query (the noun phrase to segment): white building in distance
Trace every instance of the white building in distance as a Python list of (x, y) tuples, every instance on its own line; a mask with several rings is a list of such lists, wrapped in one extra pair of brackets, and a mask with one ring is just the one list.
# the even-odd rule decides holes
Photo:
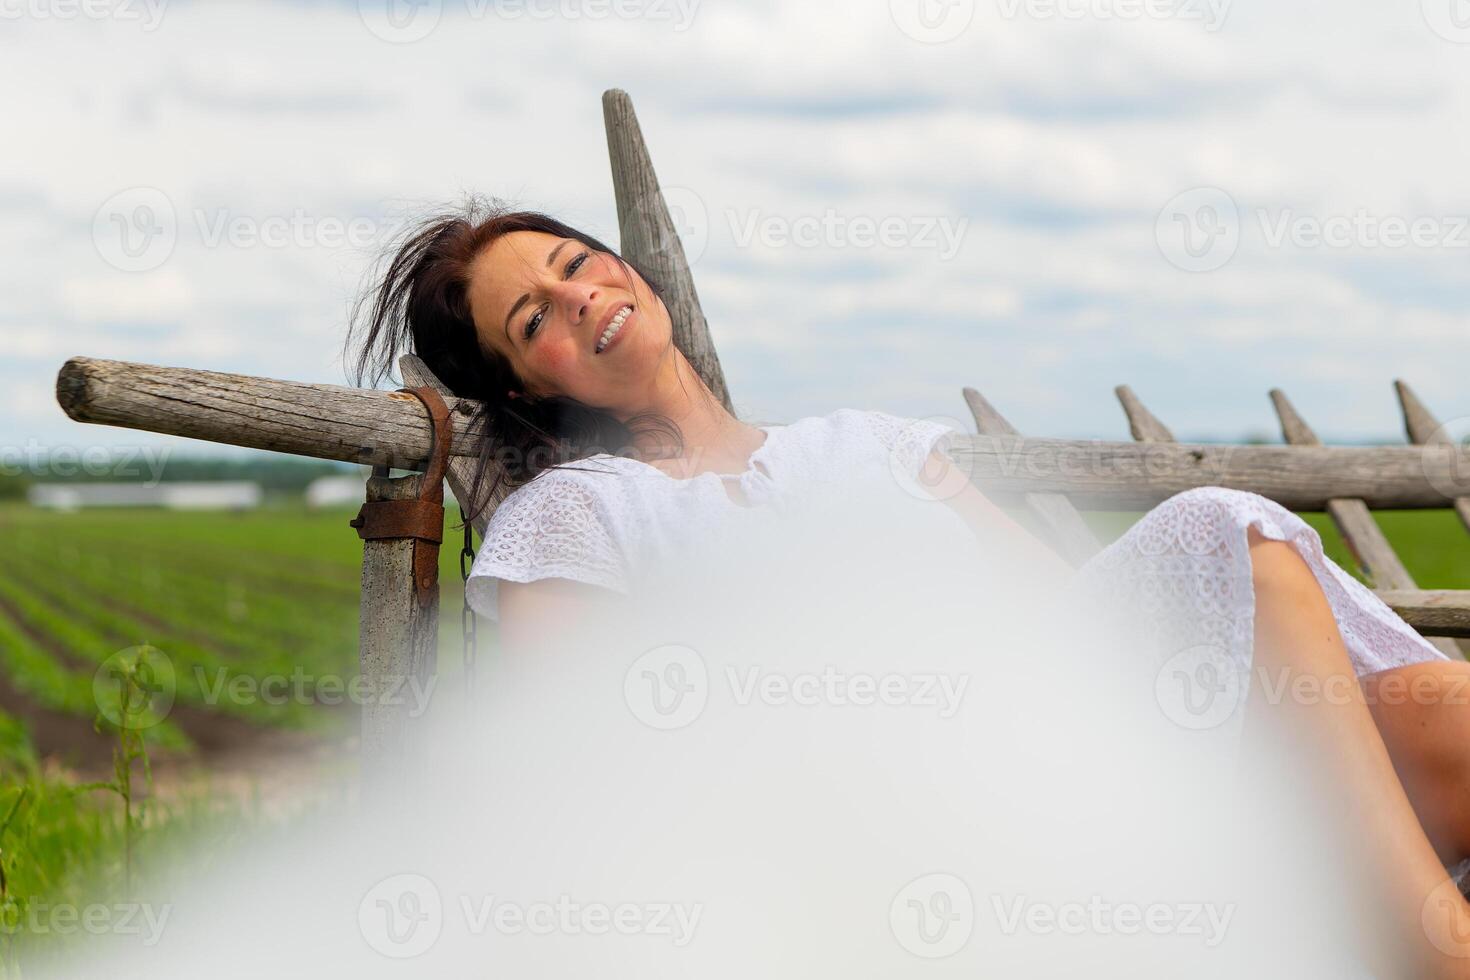
[(28, 488), (27, 499), (35, 507), (67, 511), (85, 508), (114, 507), (159, 507), (178, 510), (236, 510), (251, 509), (260, 505), (263, 495), (260, 483), (241, 481), (203, 481), (199, 482), (36, 484)]

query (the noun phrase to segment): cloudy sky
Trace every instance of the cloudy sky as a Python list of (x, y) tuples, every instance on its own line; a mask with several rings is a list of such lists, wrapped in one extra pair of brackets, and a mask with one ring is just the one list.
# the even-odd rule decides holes
[(475, 191), (550, 212), (614, 244), (618, 237), (599, 96), (611, 86), (630, 92), (685, 241), (739, 413), (754, 421), (785, 421), (846, 406), (967, 420), (960, 386), (977, 386), (1025, 433), (1127, 439), (1112, 387), (1127, 382), (1182, 439), (1277, 435), (1266, 391), (1280, 385), (1327, 440), (1400, 438), (1392, 379), (1407, 378), (1443, 420), (1470, 415), (1469, 356), (1470, 1), (1457, 0), (322, 0), (312, 3), (131, 0), (0, 0), (0, 81), (7, 93), (0, 186), (0, 445), (156, 445), (166, 440), (69, 422), (53, 399), (55, 370), (76, 354), (335, 383), (346, 381), (340, 351), (348, 307), (381, 243), (410, 215)]

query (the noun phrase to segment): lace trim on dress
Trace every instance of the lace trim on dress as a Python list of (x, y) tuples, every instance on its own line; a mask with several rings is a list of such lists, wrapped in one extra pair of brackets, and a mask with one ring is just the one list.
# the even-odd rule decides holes
[(1372, 592), (1324, 554), (1319, 534), (1299, 517), (1267, 497), (1251, 492), (1206, 485), (1179, 493), (1158, 504), (1123, 535), (1080, 567), (1073, 584), (1103, 599), (1115, 611), (1129, 608), (1138, 637), (1164, 643), (1164, 651), (1179, 651), (1195, 643), (1219, 646), (1238, 670), (1249, 671), (1253, 654), (1255, 600), (1247, 527), (1254, 526), (1268, 539), (1290, 542), (1312, 570), (1331, 607), (1357, 676), (1432, 659), (1448, 659)]
[[(498, 579), (527, 582), (549, 577), (562, 577), (628, 594), (627, 571), (622, 554), (609, 530), (599, 494), (576, 477), (553, 469), (545, 472), (507, 496), (493, 514), (466, 586), (471, 607), (490, 620), (498, 620)], [(621, 478), (611, 471), (596, 477), (610, 483)]]
[(879, 442), (890, 453), (890, 463), (895, 472), (901, 472), (911, 477), (917, 476), (931, 452), (937, 448), (946, 453), (951, 451), (956, 431), (934, 420), (901, 417), (879, 411), (866, 411), (860, 413)]

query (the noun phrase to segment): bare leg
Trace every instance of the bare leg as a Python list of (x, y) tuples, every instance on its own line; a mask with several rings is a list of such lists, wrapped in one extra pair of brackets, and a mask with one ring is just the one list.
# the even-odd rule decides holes
[(1445, 864), (1452, 865), (1470, 857), (1470, 663), (1459, 661), (1428, 661), (1369, 675), (1361, 679), (1369, 707), (1403, 785), (1436, 852)]
[(1294, 743), (1331, 776), (1327, 783), (1363, 844), (1356, 859), (1376, 861), (1389, 907), (1395, 911), (1394, 929), (1416, 958), (1423, 957), (1423, 976), (1470, 977), (1470, 960), (1443, 949), (1446, 943), (1427, 937), (1423, 918), (1426, 902), (1434, 901), (1446, 935), (1470, 937), (1470, 908), (1454, 889), (1409, 800), (1355, 675), (1328, 602), (1311, 570), (1290, 544), (1267, 539), (1250, 530), (1256, 605), (1254, 673), (1258, 682), (1266, 671), (1276, 691), (1293, 689), (1279, 684), (1280, 677), (1305, 678), (1330, 696), (1307, 698), (1284, 697), (1268, 705), (1260, 688), (1252, 688), (1252, 701), (1289, 729)]

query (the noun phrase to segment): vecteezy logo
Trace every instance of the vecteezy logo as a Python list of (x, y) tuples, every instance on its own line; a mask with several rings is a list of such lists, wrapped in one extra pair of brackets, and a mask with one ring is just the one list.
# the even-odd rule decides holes
[(890, 923), (894, 936), (904, 949), (918, 957), (932, 959), (948, 957), (962, 949), (972, 934), (975, 922), (975, 911), (973, 897), (967, 885), (955, 875), (935, 873), (922, 876), (905, 885), (893, 899), (890, 908)]
[(109, 265), (123, 272), (143, 272), (158, 268), (171, 256), (177, 241), (177, 216), (172, 202), (162, 191), (151, 187), (134, 187), (113, 195), (98, 208), (93, 221), (93, 240), (99, 254)]
[(442, 15), (442, 0), (357, 0), (360, 18), (369, 31), (377, 37), (390, 43), (411, 43), (425, 38), (437, 27)]
[(1197, 731), (1218, 727), (1234, 715), (1248, 688), (1240, 670), (1231, 660), (1224, 648), (1211, 644), (1199, 644), (1180, 651), (1167, 660), (1156, 676), (1155, 691), (1157, 702), (1166, 717), (1180, 727)]
[(1463, 44), (1470, 43), (1470, 0), (1421, 0), (1421, 12), (1427, 24), (1437, 35), (1451, 42)]
[(957, 38), (968, 28), (974, 17), (976, 8), (975, 0), (889, 0), (890, 12), (895, 23), (904, 34), (921, 43), (934, 44), (943, 43)]
[(1470, 496), (1470, 437), (1470, 417), (1459, 417), (1443, 423), (1425, 440), (1421, 463), (1428, 481), (1434, 489), (1450, 497)]
[(702, 657), (690, 647), (672, 644), (650, 650), (636, 659), (624, 676), (624, 698), (632, 714), (639, 720), (655, 729), (670, 730), (686, 727), (701, 715), (707, 703), (709, 691), (708, 671)]
[[(927, 416), (921, 419), (908, 420), (896, 436), (888, 455), (891, 476), (906, 493), (920, 500), (944, 500), (958, 494), (966, 484), (956, 480), (952, 485), (944, 486), (931, 476), (933, 470), (928, 461), (930, 445), (941, 451), (953, 438), (954, 433), (964, 431), (964, 426), (958, 420), (945, 416)], [(951, 458), (951, 467), (969, 478), (974, 456), (967, 455), (958, 460)], [(931, 445), (932, 425), (940, 425), (950, 430), (950, 434), (940, 434)]]
[(392, 958), (411, 958), (422, 954), (432, 947), (439, 938), (443, 927), (442, 899), (437, 888), (428, 878), (417, 874), (398, 874), (382, 880), (366, 893), (360, 903), (358, 913), (359, 928), (365, 940), (375, 951)]
[(1458, 958), (1470, 958), (1470, 930), (1461, 923), (1458, 909), (1465, 904), (1458, 887), (1452, 879), (1447, 878), (1432, 890), (1421, 907), (1421, 925), (1426, 936), (1438, 950), (1448, 956)]
[(1170, 263), (1183, 270), (1191, 272), (1204, 272), (1218, 270), (1232, 259), (1239, 245), (1240, 235), (1239, 211), (1233, 198), (1222, 189), (1202, 186), (1177, 195), (1166, 204), (1156, 219), (1155, 237), (1162, 254)]
[[(692, 268), (704, 253), (709, 241), (709, 221), (708, 210), (702, 197), (692, 189), (680, 185), (661, 188), (662, 200), (667, 209), (674, 234), (683, 250), (686, 263)], [(642, 226), (657, 231), (661, 226), (654, 213), (659, 197), (645, 197), (636, 209), (641, 212)], [(675, 244), (671, 239), (655, 243), (656, 254), (666, 255), (674, 250)]]
[(173, 706), (176, 692), (176, 675), (171, 659), (161, 650), (145, 644), (120, 650), (107, 658), (93, 674), (93, 691), (94, 701), (101, 716), (118, 728), (137, 731), (152, 727), (163, 721)]

